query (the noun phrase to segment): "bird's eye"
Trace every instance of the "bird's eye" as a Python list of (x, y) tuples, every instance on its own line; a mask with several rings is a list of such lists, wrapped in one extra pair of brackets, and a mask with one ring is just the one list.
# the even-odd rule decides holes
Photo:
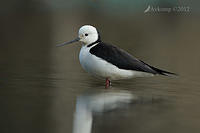
[(88, 36), (87, 32), (85, 35), (86, 36)]

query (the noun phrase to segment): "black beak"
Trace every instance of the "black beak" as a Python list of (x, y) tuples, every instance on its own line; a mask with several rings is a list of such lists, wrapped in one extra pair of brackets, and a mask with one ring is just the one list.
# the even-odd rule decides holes
[(76, 42), (80, 40), (79, 36), (78, 38), (75, 39), (71, 41), (67, 42), (65, 42), (61, 44), (56, 45), (56, 47), (58, 47), (62, 46)]

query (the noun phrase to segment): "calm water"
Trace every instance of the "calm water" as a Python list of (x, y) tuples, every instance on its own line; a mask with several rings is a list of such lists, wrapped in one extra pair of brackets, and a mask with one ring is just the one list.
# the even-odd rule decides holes
[[(91, 13), (71, 15), (64, 13), (55, 13), (43, 14), (35, 12), (29, 12), (33, 15), (22, 14), (18, 15), (4, 16), (1, 23), (1, 30), (0, 69), (1, 76), (0, 81), (0, 126), (0, 133), (69, 133), (76, 130), (79, 124), (83, 130), (87, 128), (83, 124), (88, 122), (92, 122), (92, 132), (99, 133), (110, 133), (111, 131), (117, 133), (177, 133), (200, 132), (200, 73), (199, 69), (200, 65), (199, 40), (199, 21), (198, 17), (181, 16), (148, 16), (142, 15), (123, 18), (104, 16), (100, 14), (97, 16)], [(104, 89), (104, 80), (94, 78), (83, 71), (79, 63), (78, 56), (80, 44), (76, 44), (60, 48), (54, 47), (58, 43), (75, 38), (79, 27), (86, 23), (96, 25), (99, 29), (103, 39), (107, 42), (113, 43), (126, 50), (135, 56), (148, 63), (153, 65), (179, 74), (179, 77), (168, 77), (158, 76), (151, 78), (141, 78), (111, 82), (113, 86), (109, 91)], [(86, 16), (89, 14), (93, 17)], [(98, 20), (102, 20), (100, 24)]]

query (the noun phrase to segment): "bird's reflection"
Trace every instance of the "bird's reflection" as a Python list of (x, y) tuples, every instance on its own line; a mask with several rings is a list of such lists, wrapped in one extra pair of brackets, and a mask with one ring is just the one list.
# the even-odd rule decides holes
[(76, 106), (76, 110), (74, 116), (74, 120), (73, 133), (90, 133), (91, 131), (92, 126), (93, 116), (95, 113), (99, 113), (103, 112), (110, 111), (121, 108), (126, 107), (124, 106), (128, 105), (136, 100), (137, 102), (138, 97), (130, 92), (131, 91), (127, 91), (121, 90), (112, 89), (110, 90), (105, 90), (92, 92), (88, 92), (82, 95), (77, 98)]
[(93, 116), (97, 114), (98, 113), (105, 113), (109, 111), (115, 111), (118, 109), (128, 109), (126, 108), (138, 104), (151, 106), (154, 102), (155, 103), (159, 104), (161, 102), (163, 103), (164, 98), (158, 96), (154, 97), (153, 95), (141, 95), (137, 94), (137, 95), (131, 91), (127, 90), (121, 90), (117, 88), (111, 88), (113, 89), (103, 90), (98, 90), (88, 91), (81, 95), (77, 97), (76, 108), (76, 110), (74, 114), (74, 118), (73, 133), (91, 133), (93, 120)]

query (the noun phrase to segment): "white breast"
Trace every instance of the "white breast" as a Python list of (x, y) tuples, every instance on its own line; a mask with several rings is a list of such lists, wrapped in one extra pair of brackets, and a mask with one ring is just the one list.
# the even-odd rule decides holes
[(83, 45), (80, 51), (79, 57), (80, 63), (84, 70), (93, 75), (99, 77), (106, 78), (110, 78), (112, 80), (122, 79), (136, 77), (140, 77), (149, 76), (149, 74), (142, 72), (134, 71), (130, 70), (120, 69), (119, 68), (104, 60), (94, 55), (89, 52), (90, 49), (96, 45), (94, 45), (90, 47), (86, 47), (88, 46)]

